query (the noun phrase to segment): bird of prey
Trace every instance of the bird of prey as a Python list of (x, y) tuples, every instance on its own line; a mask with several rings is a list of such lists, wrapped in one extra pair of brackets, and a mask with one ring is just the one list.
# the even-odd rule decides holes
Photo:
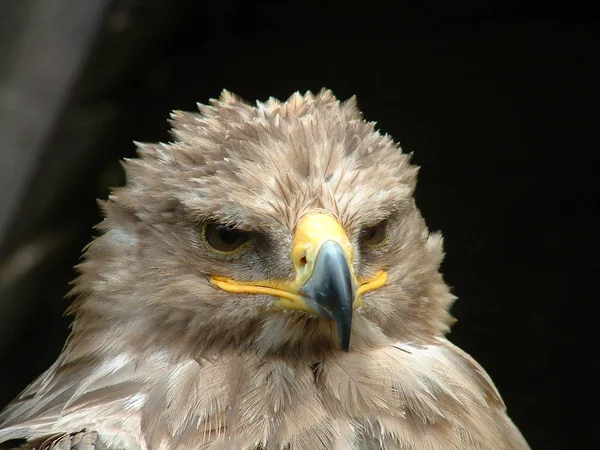
[(227, 91), (208, 105), (199, 105), (199, 113), (175, 112), (171, 115), (172, 143), (138, 143), (139, 158), (124, 161), (127, 183), (102, 203), (106, 219), (98, 226), (102, 233), (88, 246), (71, 294), (77, 297), (68, 311), (75, 316), (71, 335), (56, 362), (3, 411), (0, 417), (0, 443), (32, 449), (215, 450), (528, 449), (527, 443), (507, 415), (504, 404), (491, 379), (475, 360), (444, 338), (454, 320), (448, 310), (454, 299), (438, 270), (443, 256), (441, 234), (429, 232), (413, 198), (418, 169), (390, 136), (381, 134), (358, 111), (354, 97), (340, 103), (328, 89), (316, 94), (293, 94), (285, 103), (274, 99), (251, 106)]

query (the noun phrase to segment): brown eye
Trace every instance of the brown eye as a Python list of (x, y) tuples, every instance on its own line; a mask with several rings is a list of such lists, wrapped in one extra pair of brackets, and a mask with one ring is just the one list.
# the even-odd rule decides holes
[(232, 253), (241, 248), (245, 244), (249, 242), (249, 233), (232, 227), (211, 222), (207, 222), (203, 227), (202, 238), (212, 250), (224, 253)]
[(361, 235), (361, 241), (369, 246), (374, 247), (379, 246), (383, 244), (387, 241), (387, 237), (388, 221), (384, 220), (374, 226), (370, 227), (364, 229)]

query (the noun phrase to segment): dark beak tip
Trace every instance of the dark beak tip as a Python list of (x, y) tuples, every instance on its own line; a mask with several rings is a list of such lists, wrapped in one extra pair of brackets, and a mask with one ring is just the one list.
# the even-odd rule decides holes
[(347, 322), (336, 322), (338, 339), (339, 339), (339, 343), (341, 350), (346, 351), (344, 352), (349, 352), (351, 333), (351, 321)]
[(341, 350), (345, 352), (349, 352), (350, 343), (348, 342), (340, 342)]

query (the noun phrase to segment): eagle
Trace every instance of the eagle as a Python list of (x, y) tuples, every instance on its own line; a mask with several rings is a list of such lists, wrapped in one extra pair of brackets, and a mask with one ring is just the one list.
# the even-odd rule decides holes
[(57, 361), (0, 414), (0, 447), (29, 449), (186, 450), (339, 450), (528, 449), (526, 441), (508, 416), (501, 396), (480, 364), (445, 338), (454, 320), (448, 310), (455, 299), (439, 271), (443, 255), (441, 234), (429, 231), (413, 197), (418, 169), (395, 141), (362, 117), (354, 97), (342, 102), (326, 89), (315, 95), (295, 93), (285, 102), (274, 98), (251, 105), (226, 90), (195, 113), (176, 111), (171, 114), (171, 143), (136, 143), (139, 157), (123, 161), (127, 182), (101, 203), (104, 214), (98, 237), (87, 247), (71, 292), (75, 299), (67, 312), (74, 316), (71, 333)]

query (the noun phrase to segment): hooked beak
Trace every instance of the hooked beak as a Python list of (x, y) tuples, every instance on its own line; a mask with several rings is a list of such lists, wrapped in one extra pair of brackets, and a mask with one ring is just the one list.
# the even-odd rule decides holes
[(361, 294), (383, 286), (387, 279), (387, 273), (383, 270), (368, 280), (357, 280), (353, 271), (354, 251), (346, 233), (336, 219), (327, 214), (317, 213), (305, 216), (300, 222), (294, 235), (292, 257), (296, 271), (296, 277), (293, 281), (282, 280), (240, 281), (217, 275), (211, 276), (211, 282), (216, 286), (226, 291), (240, 293), (266, 294), (278, 297), (272, 308), (276, 310), (300, 310), (315, 314), (333, 321), (336, 326), (340, 347), (344, 351), (349, 351), (353, 309), (362, 306)]
[(317, 255), (312, 273), (306, 282), (301, 286), (300, 290), (306, 297), (305, 304), (320, 315), (334, 321), (336, 325), (341, 348), (345, 351), (349, 350), (353, 305), (357, 288), (349, 266), (341, 246), (333, 240), (327, 240), (321, 247)]

